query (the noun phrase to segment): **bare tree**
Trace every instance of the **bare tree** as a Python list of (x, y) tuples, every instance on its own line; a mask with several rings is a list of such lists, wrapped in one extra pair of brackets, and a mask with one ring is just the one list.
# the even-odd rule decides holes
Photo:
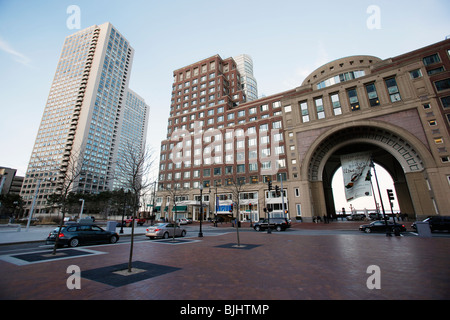
[(65, 217), (65, 215), (69, 208), (69, 193), (74, 189), (74, 183), (79, 177), (82, 173), (84, 160), (80, 156), (80, 151), (70, 152), (70, 155), (66, 155), (60, 167), (56, 182), (56, 186), (57, 192), (51, 196), (53, 203), (59, 206), (62, 216), (55, 241), (53, 251), (53, 255), (55, 255), (58, 244), (59, 237)]
[(135, 218), (138, 213), (140, 201), (140, 197), (153, 183), (149, 175), (154, 161), (152, 152), (147, 148), (141, 148), (141, 146), (128, 142), (125, 147), (122, 154), (121, 161), (117, 162), (117, 174), (116, 179), (119, 179), (125, 189), (131, 191), (132, 224), (131, 242), (128, 266), (128, 272), (132, 272), (132, 261), (134, 241), (134, 232)]
[(247, 185), (245, 184), (245, 180), (240, 179), (245, 177), (244, 176), (240, 177), (234, 173), (232, 178), (228, 178), (226, 182), (226, 186), (223, 188), (229, 191), (232, 195), (232, 202), (236, 205), (233, 205), (233, 209), (236, 213), (236, 223), (235, 223), (237, 238), (237, 246), (240, 246), (239, 227), (239, 223), (240, 201), (240, 194), (246, 190)]

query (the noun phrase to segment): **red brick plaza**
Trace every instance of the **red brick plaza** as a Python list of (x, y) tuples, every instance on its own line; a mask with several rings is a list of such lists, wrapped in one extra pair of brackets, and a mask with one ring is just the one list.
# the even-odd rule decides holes
[[(332, 223), (326, 226), (322, 224), (297, 224), (294, 229), (301, 232), (288, 232), (259, 233), (242, 229), (239, 233), (241, 247), (237, 247), (237, 233), (228, 228), (223, 228), (224, 233), (198, 238), (192, 233), (174, 244), (160, 241), (137, 241), (134, 246), (133, 267), (137, 270), (136, 274), (124, 276), (114, 272), (127, 267), (130, 245), (123, 240), (116, 245), (77, 247), (70, 255), (66, 248), (58, 251), (61, 259), (50, 260), (40, 257), (14, 256), (12, 262), (0, 258), (0, 298), (8, 300), (24, 299), (129, 300), (143, 299), (156, 300), (334, 300), (407, 300), (450, 299), (450, 237), (420, 238), (416, 236), (388, 237), (382, 234), (347, 234), (314, 235), (307, 231), (314, 229), (349, 229), (349, 224)], [(66, 282), (72, 274), (66, 272), (71, 264), (81, 269), (80, 289), (69, 289)], [(371, 266), (378, 266), (380, 288), (368, 289), (368, 280), (373, 274), (367, 269)], [(40, 255), (48, 257), (48, 250)], [(300, 234), (305, 229), (305, 235)]]

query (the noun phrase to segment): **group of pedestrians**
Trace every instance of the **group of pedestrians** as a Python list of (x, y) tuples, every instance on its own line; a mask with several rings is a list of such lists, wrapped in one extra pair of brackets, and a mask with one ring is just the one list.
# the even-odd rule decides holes
[(313, 216), (313, 223), (318, 223), (323, 221), (323, 223), (329, 223), (331, 219), (326, 215), (323, 215), (323, 217), (317, 216)]

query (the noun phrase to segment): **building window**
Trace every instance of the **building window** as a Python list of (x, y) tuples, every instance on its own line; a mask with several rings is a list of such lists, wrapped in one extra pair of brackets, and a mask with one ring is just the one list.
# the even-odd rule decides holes
[(426, 66), (429, 65), (440, 62), (441, 61), (438, 54), (437, 53), (423, 58), (423, 62)]
[(427, 74), (431, 76), (432, 75), (438, 74), (445, 71), (444, 67), (443, 66), (439, 66), (441, 67), (434, 68), (427, 71)]
[(301, 204), (296, 204), (296, 215), (300, 217), (301, 215)]
[(309, 117), (309, 113), (307, 103), (305, 100), (304, 102), (300, 102), (300, 108), (302, 116), (302, 121), (303, 123), (308, 122), (310, 121)]
[(334, 94), (333, 94), (330, 96), (333, 108), (334, 113), (335, 115), (339, 115), (342, 114), (341, 106), (338, 93)]
[(360, 110), (360, 106), (357, 94), (356, 88), (352, 89), (349, 89), (347, 92), (352, 111)]
[(401, 97), (398, 88), (395, 78), (388, 78), (390, 79), (385, 79), (385, 82), (387, 87), (391, 102), (394, 102), (401, 101)]
[(272, 129), (281, 129), (282, 127), (281, 121), (275, 121), (277, 122), (273, 122), (272, 125)]
[(422, 77), (422, 73), (420, 69), (415, 69), (417, 70), (410, 71), (410, 78), (413, 79), (419, 78)]
[(437, 91), (441, 91), (450, 89), (450, 78), (446, 78), (448, 79), (445, 79), (438, 81), (435, 82), (435, 86)]
[(368, 95), (370, 106), (373, 107), (380, 105), (380, 101), (379, 101), (377, 93), (375, 84), (373, 83), (365, 86)]
[(450, 106), (450, 96), (445, 96), (447, 97), (442, 97), (441, 100), (442, 105), (444, 109), (449, 108)]
[(259, 177), (257, 176), (250, 176), (250, 183), (253, 184), (257, 184), (259, 181)]
[(319, 98), (315, 99), (315, 103), (317, 115), (318, 120), (319, 119), (321, 119), (325, 118), (325, 114), (324, 109), (323, 102), (322, 98)]

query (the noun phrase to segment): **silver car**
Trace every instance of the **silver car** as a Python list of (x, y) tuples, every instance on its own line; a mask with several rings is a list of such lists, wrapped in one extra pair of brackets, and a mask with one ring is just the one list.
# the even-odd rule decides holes
[(166, 239), (174, 236), (174, 230), (175, 232), (175, 237), (180, 237), (178, 236), (184, 237), (186, 234), (186, 229), (179, 226), (175, 226), (174, 223), (158, 223), (157, 225), (151, 226), (146, 229), (146, 236), (150, 238), (151, 239), (158, 238), (162, 238)]

